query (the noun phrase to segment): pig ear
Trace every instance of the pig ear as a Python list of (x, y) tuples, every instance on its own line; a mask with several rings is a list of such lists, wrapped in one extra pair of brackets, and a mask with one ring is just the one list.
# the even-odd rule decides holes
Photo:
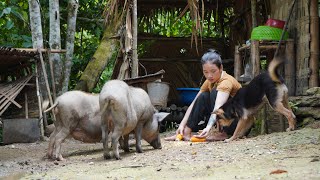
[(153, 118), (153, 119), (158, 121), (159, 122), (160, 122), (166, 118), (170, 113), (160, 112), (158, 113), (154, 113)]

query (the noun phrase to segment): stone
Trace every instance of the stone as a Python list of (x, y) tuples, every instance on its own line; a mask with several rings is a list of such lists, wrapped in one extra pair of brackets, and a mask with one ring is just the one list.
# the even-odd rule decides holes
[(317, 95), (309, 96), (295, 96), (289, 97), (289, 102), (291, 102), (291, 106), (293, 104), (298, 107), (320, 107), (320, 103), (319, 98), (320, 100), (320, 94), (315, 94)]
[(307, 96), (308, 95), (320, 95), (320, 87), (313, 87), (309, 89), (306, 91)]
[(296, 114), (298, 121), (300, 118), (311, 117), (315, 119), (318, 120), (320, 119), (320, 107), (299, 107), (295, 112), (295, 116)]

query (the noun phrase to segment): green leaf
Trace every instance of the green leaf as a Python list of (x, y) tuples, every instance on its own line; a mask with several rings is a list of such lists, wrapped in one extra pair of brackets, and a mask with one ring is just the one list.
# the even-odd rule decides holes
[(5, 27), (7, 27), (5, 28), (9, 30), (12, 29), (14, 26), (14, 22), (10, 20), (8, 20)]
[(28, 48), (32, 47), (32, 42), (23, 42), (22, 45), (24, 48)]
[(4, 9), (3, 12), (5, 14), (10, 14), (11, 10), (11, 7), (8, 7)]
[[(19, 12), (15, 10), (12, 10), (12, 14), (13, 14), (19, 19), (23, 21), (25, 21), (24, 16)], [(23, 11), (22, 10), (22, 12), (23, 12)]]
[(21, 36), (24, 41), (31, 42), (32, 41), (32, 37), (25, 35), (23, 35)]

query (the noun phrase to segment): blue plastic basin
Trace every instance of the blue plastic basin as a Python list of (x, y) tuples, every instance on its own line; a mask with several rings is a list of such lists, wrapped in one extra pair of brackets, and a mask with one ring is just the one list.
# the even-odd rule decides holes
[(179, 99), (181, 104), (185, 106), (189, 106), (192, 102), (198, 93), (200, 89), (201, 88), (179, 88), (175, 89), (179, 92)]

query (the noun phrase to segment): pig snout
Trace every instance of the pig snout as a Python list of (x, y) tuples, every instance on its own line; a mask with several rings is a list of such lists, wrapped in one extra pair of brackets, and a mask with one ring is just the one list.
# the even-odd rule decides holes
[(154, 140), (150, 142), (150, 145), (155, 149), (162, 149), (160, 137), (158, 135), (158, 137), (154, 139)]

